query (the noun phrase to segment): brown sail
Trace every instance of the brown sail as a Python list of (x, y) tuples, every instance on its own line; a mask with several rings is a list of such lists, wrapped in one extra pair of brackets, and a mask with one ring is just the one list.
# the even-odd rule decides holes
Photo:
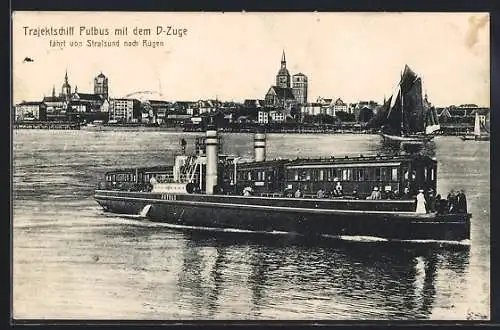
[[(422, 96), (422, 82), (420, 77), (406, 65), (401, 75), (400, 81), (393, 94), (369, 124), (371, 128), (381, 127), (384, 134), (392, 136), (400, 136), (404, 137), (425, 134), (429, 134), (439, 129), (439, 125), (437, 121), (437, 117), (428, 103)], [(433, 129), (426, 129), (431, 126)]]

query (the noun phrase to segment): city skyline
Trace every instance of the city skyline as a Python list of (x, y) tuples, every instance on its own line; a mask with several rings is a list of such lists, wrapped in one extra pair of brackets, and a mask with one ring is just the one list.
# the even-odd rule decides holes
[[(320, 97), (341, 98), (348, 103), (364, 100), (374, 100), (380, 103), (384, 97), (389, 97), (406, 63), (422, 77), (424, 90), (433, 104), (440, 106), (474, 103), (480, 106), (489, 106), (489, 29), (488, 14), (450, 14), (318, 13), (85, 13), (15, 12), (13, 18), (13, 102), (40, 100), (45, 96), (51, 95), (53, 86), (59, 94), (66, 69), (72, 89), (77, 85), (80, 92), (93, 92), (93, 78), (102, 71), (109, 79), (109, 97), (123, 97), (136, 91), (152, 91), (166, 100), (183, 100), (216, 99), (241, 102), (245, 99), (263, 99), (270, 86), (275, 84), (275, 77), (279, 69), (282, 52), (286, 52), (287, 66), (291, 74), (304, 73), (309, 79), (309, 103)], [(164, 38), (166, 46), (154, 48), (64, 48), (50, 47), (49, 41), (57, 38), (26, 36), (24, 26), (76, 26), (103, 27), (138, 26), (154, 28), (164, 23), (189, 29), (185, 37)], [(74, 36), (60, 39), (127, 40), (127, 38)], [(129, 35), (128, 39), (143, 39)], [(152, 36), (145, 39), (161, 40)], [(23, 62), (26, 57), (34, 61)]]

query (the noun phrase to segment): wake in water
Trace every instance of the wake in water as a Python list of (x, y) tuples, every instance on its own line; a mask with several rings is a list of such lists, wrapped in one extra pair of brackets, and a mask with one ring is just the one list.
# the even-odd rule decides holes
[[(276, 236), (276, 235), (292, 237), (299, 237), (304, 238), (308, 236), (306, 235), (295, 232), (277, 231), (259, 231), (230, 228), (225, 228), (183, 225), (148, 221), (147, 214), (151, 206), (148, 203), (138, 215), (120, 214), (106, 214), (106, 216), (133, 219), (143, 219), (137, 222), (138, 225), (144, 225), (156, 227), (161, 227), (179, 230), (184, 230), (202, 232), (210, 232), (234, 234), (261, 235), (269, 236), (270, 235)], [(347, 235), (335, 235), (323, 234), (319, 237), (330, 240), (336, 240), (361, 243), (380, 243), (419, 244), (459, 246), (470, 246), (470, 240), (455, 241), (445, 240), (417, 240), (409, 240), (389, 239), (373, 236)]]

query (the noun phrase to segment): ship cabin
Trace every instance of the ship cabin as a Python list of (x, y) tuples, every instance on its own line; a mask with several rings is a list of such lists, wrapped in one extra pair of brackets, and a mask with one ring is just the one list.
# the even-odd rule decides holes
[(154, 167), (130, 168), (118, 169), (111, 171), (105, 173), (105, 181), (99, 184), (99, 189), (130, 191), (150, 191), (152, 187), (151, 182), (152, 177), (158, 182), (169, 182), (173, 180), (173, 166), (156, 166)]
[[(431, 188), (436, 192), (436, 185), (437, 161), (427, 156), (416, 155), (374, 156), (361, 156), (351, 157), (314, 159), (279, 160), (238, 164), (236, 190), (240, 192), (247, 187), (251, 187), (255, 196), (283, 196), (292, 197), (298, 189), (302, 197), (318, 197), (318, 191), (322, 190), (325, 197), (353, 197), (364, 199), (371, 195), (374, 188), (378, 189), (384, 198), (411, 198), (417, 194), (419, 189), (423, 189), (427, 192)], [(334, 194), (340, 185), (341, 195)]]
[(289, 160), (270, 160), (268, 161), (242, 163), (237, 165), (235, 169), (234, 178), (236, 194), (240, 194), (244, 189), (248, 187), (252, 188), (252, 193), (259, 196), (274, 197), (282, 197), (285, 185), (285, 164), (289, 162)]

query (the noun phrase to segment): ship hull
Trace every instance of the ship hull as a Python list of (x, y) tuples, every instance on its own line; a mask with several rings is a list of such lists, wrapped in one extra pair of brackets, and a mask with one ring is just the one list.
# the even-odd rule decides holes
[(94, 198), (106, 211), (118, 214), (137, 215), (142, 213), (149, 220), (184, 227), (204, 229), (231, 229), (245, 231), (268, 233), (279, 232), (297, 234), (307, 236), (366, 236), (392, 240), (433, 240), (462, 241), (470, 238), (470, 214), (418, 214), (412, 211), (414, 207), (414, 201), (387, 200), (381, 201), (359, 200), (333, 200), (249, 197), (218, 195), (179, 195), (97, 190)]

